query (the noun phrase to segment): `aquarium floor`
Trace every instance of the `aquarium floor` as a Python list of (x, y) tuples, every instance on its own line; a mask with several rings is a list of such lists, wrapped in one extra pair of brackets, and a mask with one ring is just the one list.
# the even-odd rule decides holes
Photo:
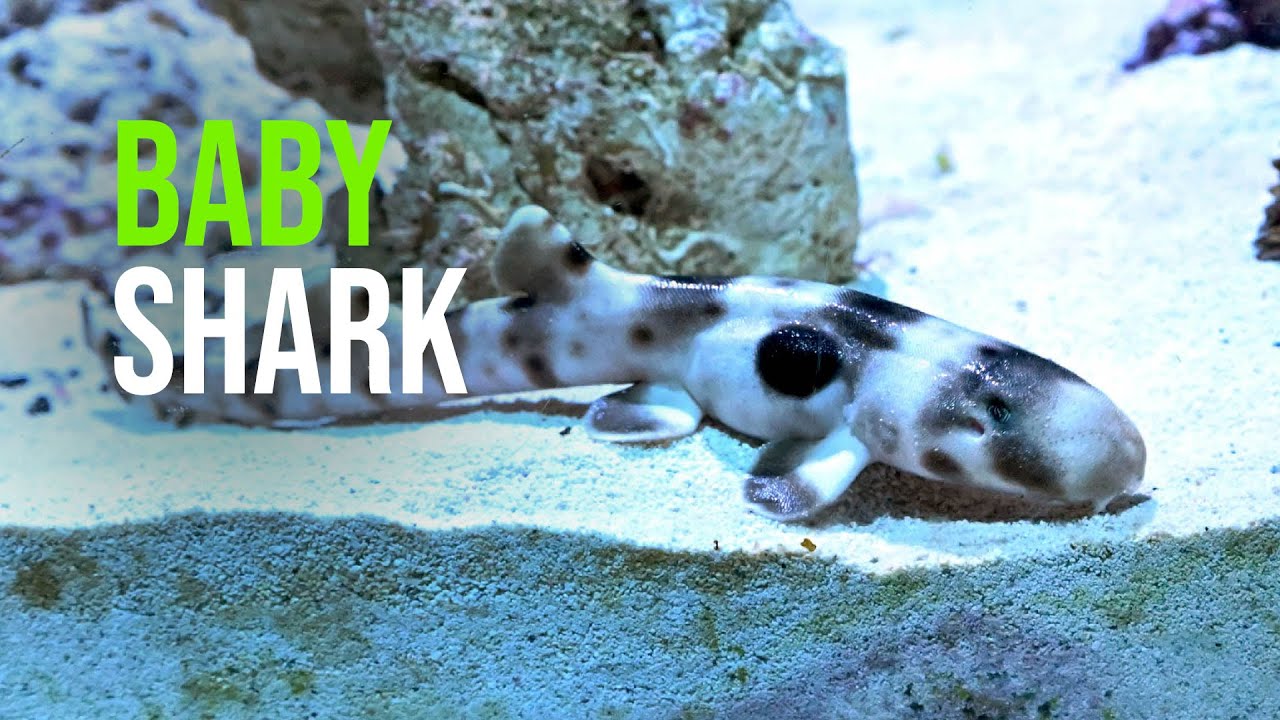
[(0, 289), (0, 375), (26, 374), (26, 385), (0, 389), (0, 658), (0, 716), (27, 717), (341, 716), (468, 717), (1258, 717), (1279, 715), (1280, 633), (1276, 519), (1280, 514), (1280, 264), (1255, 262), (1251, 252), (1280, 147), (1280, 55), (1242, 46), (1219, 55), (1169, 60), (1129, 76), (1114, 70), (1163, 2), (868, 3), (836, 13), (844, 3), (800, 2), (815, 29), (848, 48), (854, 133), (866, 225), (858, 255), (886, 280), (890, 297), (1057, 358), (1111, 395), (1142, 428), (1150, 456), (1146, 486), (1102, 516), (1050, 510), (871, 469), (819, 524), (786, 527), (749, 514), (738, 504), (740, 480), (754, 450), (714, 427), (660, 448), (591, 443), (574, 417), (594, 392), (563, 392), (484, 407), (443, 421), (279, 433), (223, 426), (174, 430), (99, 389), (103, 373), (79, 342), (78, 284), (47, 282)]

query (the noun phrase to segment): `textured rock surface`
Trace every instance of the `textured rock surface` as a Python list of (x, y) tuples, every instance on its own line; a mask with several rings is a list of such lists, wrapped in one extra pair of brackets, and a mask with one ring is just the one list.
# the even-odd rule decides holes
[(1142, 44), (1137, 53), (1124, 63), (1125, 70), (1132, 70), (1168, 57), (1182, 54), (1201, 55), (1220, 51), (1240, 42), (1250, 42), (1263, 47), (1280, 48), (1280, 0), (1170, 0), (1163, 12), (1147, 26)]
[[(62, 4), (45, 19), (32, 3), (11, 6), (5, 28), (11, 30), (0, 45), (0, 155), (0, 283), (40, 277), (86, 277), (118, 266), (133, 252), (116, 245), (116, 122), (121, 119), (156, 119), (169, 124), (178, 138), (178, 166), (172, 176), (182, 205), (179, 238), (185, 231), (186, 208), (191, 198), (202, 125), (205, 119), (231, 119), (234, 123), (251, 224), (256, 236), (259, 198), (259, 122), (264, 118), (297, 119), (322, 127), (328, 116), (314, 101), (295, 99), (257, 74), (249, 45), (221, 20), (182, 0), (122, 3), (105, 12), (77, 14), (76, 10), (96, 10), (111, 3)], [(322, 165), (316, 180), (327, 194), (342, 182), (322, 131)], [(188, 265), (229, 242), (224, 222), (209, 225), (205, 248), (191, 249)], [(140, 218), (149, 223), (156, 215), (154, 194), (141, 193)], [(297, 204), (286, 194), (285, 222), (297, 222)], [(171, 254), (182, 247), (180, 239), (147, 253)], [(285, 167), (297, 162), (294, 147), (286, 143)], [(220, 173), (215, 176), (214, 201), (222, 200)], [(145, 144), (141, 153), (145, 167), (149, 154)]]
[(57, 17), (65, 15), (103, 13), (112, 9), (126, 0), (9, 0), (4, 5), (0, 5), (0, 39), (25, 28), (37, 28)]
[(237, 32), (246, 37), (253, 47), (257, 67), (268, 80), (300, 96), (313, 98), (337, 118), (365, 124), (384, 117), (384, 83), (381, 70), (369, 40), (364, 21), (364, 3), (360, 0), (200, 0), (201, 5), (227, 19)]
[[(0, 281), (87, 275), (99, 267), (118, 268), (127, 253), (114, 245), (115, 120), (149, 116), (171, 123), (179, 134), (179, 197), (189, 200), (201, 121), (216, 117), (236, 120), (251, 212), (256, 204), (257, 123), (262, 118), (298, 118), (318, 125), (331, 115), (361, 123), (390, 114), (396, 121), (387, 155), (404, 182), (374, 190), (370, 248), (345, 249), (345, 197), (328, 151), (319, 181), (329, 199), (324, 236), (338, 246), (340, 263), (375, 267), (396, 282), (403, 266), (470, 267), (460, 298), (492, 295), (486, 260), (498, 229), (479, 203), (458, 200), (458, 193), (480, 190), (499, 215), (526, 202), (544, 203), (585, 235), (604, 256), (640, 271), (726, 274), (761, 272), (843, 281), (852, 277), (858, 201), (847, 127), (842, 53), (804, 29), (783, 3), (743, 0), (694, 5), (613, 1), (585, 11), (575, 5), (496, 3), (480, 0), (417, 5), (373, 3), (369, 28), (360, 2), (233, 3), (226, 0), (99, 3), (27, 1), (13, 4), (1, 21), (0, 58), (9, 58), (0, 91), (21, 101), (0, 109), (7, 155), (0, 173)], [(225, 226), (214, 225), (206, 241), (211, 252), (226, 242)], [(221, 14), (250, 46), (205, 9)], [(203, 253), (183, 251), (192, 265)]]
[[(1280, 181), (1269, 189), (1274, 201), (1266, 209), (1264, 219), (1255, 242), (1255, 247), (1258, 259), (1263, 260), (1280, 260)], [(1273, 160), (1273, 166), (1280, 171), (1280, 158)]]
[(729, 274), (751, 271), (842, 281), (852, 277), (858, 203), (847, 119), (843, 55), (800, 25), (784, 3), (752, 0), (688, 3), (608, 1), (585, 6), (577, 2), (521, 3), (484, 0), (408, 3), (373, 0), (369, 23), (375, 48), (386, 70), (389, 110), (410, 159), (385, 207), (390, 229), (387, 240), (351, 261), (397, 272), (402, 265), (474, 267), (463, 290), (470, 296), (490, 294), (489, 281), (478, 263), (487, 257), (497, 228), (481, 212), (437, 192), (443, 182), (484, 191), (501, 214), (529, 201), (546, 206), (604, 257), (642, 271)]

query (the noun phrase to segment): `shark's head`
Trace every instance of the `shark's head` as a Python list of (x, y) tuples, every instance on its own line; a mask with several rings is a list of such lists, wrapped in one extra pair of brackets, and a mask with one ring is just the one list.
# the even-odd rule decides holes
[(1100, 510), (1116, 497), (1133, 491), (1143, 479), (1146, 459), (1145, 443), (1133, 422), (1102, 392), (1055, 363), (1017, 347), (993, 340), (977, 343), (962, 366), (938, 375), (931, 399), (916, 417), (918, 469), (940, 480), (966, 483), (1063, 502), (1090, 503)]

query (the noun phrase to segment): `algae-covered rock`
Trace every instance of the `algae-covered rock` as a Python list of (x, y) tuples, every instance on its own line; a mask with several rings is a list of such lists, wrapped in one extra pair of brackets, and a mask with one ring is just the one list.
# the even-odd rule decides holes
[(461, 294), (472, 298), (494, 292), (483, 266), (498, 231), (491, 219), (447, 189), (479, 191), (503, 217), (514, 207), (532, 202), (547, 207), (605, 258), (637, 271), (730, 274), (755, 272), (844, 282), (855, 274), (851, 259), (858, 228), (858, 200), (847, 120), (844, 61), (840, 51), (802, 26), (785, 3), (762, 0), (714, 0), (706, 3), (612, 0), (588, 4), (558, 0), (537, 3), (461, 0), (427, 3), (369, 0), (369, 32), (385, 72), (389, 115), (409, 157), (406, 168), (383, 205), (388, 230), (368, 253), (348, 255), (348, 262), (376, 267), (393, 276), (405, 265), (473, 267)]
[[(458, 301), (494, 294), (486, 262), (505, 214), (522, 204), (541, 203), (580, 232), (593, 251), (638, 271), (724, 274), (769, 273), (841, 281), (853, 278), (858, 200), (846, 115), (844, 63), (841, 52), (802, 27), (784, 2), (730, 0), (702, 3), (615, 0), (591, 5), (451, 0), (435, 4), (376, 0), (298, 0), (273, 4), (183, 0), (102, 2), (29, 0), (10, 6), (0, 33), (0, 94), (13, 100), (0, 107), (0, 236), (0, 282), (43, 277), (93, 277), (104, 286), (137, 255), (116, 245), (116, 120), (146, 117), (165, 121), (177, 134), (179, 163), (173, 177), (183, 205), (178, 235), (184, 236), (203, 120), (233, 119), (252, 228), (257, 229), (260, 120), (295, 118), (319, 127), (332, 116), (362, 124), (388, 115), (394, 122), (379, 181), (373, 190), (370, 247), (346, 249), (346, 196), (324, 133), (323, 163), (317, 180), (328, 200), (322, 241), (337, 246), (339, 263), (375, 267), (395, 281), (404, 266), (470, 268)], [(226, 224), (213, 223), (203, 248), (180, 253), (186, 265), (229, 247)], [(155, 198), (143, 192), (140, 215), (146, 223), (155, 217)], [(294, 197), (286, 195), (286, 223), (297, 217)], [(182, 247), (180, 238), (159, 250), (167, 255)], [(292, 145), (285, 145), (286, 168), (296, 160)]]
[[(223, 21), (186, 1), (95, 3), (20, 3), (10, 6), (0, 49), (0, 185), (0, 283), (42, 277), (91, 277), (109, 285), (111, 276), (135, 254), (117, 245), (117, 120), (148, 119), (164, 121), (177, 138), (177, 168), (172, 175), (181, 207), (178, 238), (151, 253), (173, 254), (180, 249), (193, 188), (203, 123), (209, 119), (232, 119), (252, 232), (257, 235), (260, 194), (260, 122), (264, 119), (296, 119), (321, 129), (321, 167), (316, 179), (326, 194), (342, 183), (322, 126), (329, 117), (313, 100), (295, 98), (258, 75), (250, 46)], [(191, 248), (188, 264), (199, 264), (205, 254), (224, 249), (230, 240), (226, 223), (211, 223), (202, 248)], [(155, 221), (157, 203), (153, 193), (139, 193), (139, 215), (144, 225)], [(296, 223), (299, 205), (285, 194), (284, 223)], [(298, 163), (294, 145), (285, 143), (283, 163), (288, 168)], [(142, 167), (151, 166), (153, 154), (145, 141), (140, 152)], [(215, 173), (213, 201), (222, 202), (221, 173)]]

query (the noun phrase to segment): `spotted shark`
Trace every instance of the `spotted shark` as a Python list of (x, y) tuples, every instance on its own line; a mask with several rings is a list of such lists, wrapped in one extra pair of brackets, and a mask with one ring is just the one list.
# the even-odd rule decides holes
[[(1055, 503), (1088, 503), (1100, 512), (1116, 497), (1134, 491), (1143, 479), (1147, 451), (1137, 427), (1106, 395), (1074, 373), (1030, 351), (879, 297), (845, 287), (786, 278), (653, 276), (619, 270), (598, 259), (545, 209), (528, 205), (510, 215), (492, 260), (492, 275), (504, 296), (471, 303), (445, 316), (469, 395), (486, 396), (553, 388), (622, 384), (628, 387), (595, 400), (584, 415), (586, 432), (600, 441), (649, 443), (689, 436), (708, 418), (765, 443), (744, 482), (743, 497), (749, 510), (783, 522), (806, 520), (838, 499), (866, 466), (877, 461), (941, 482), (985, 488)], [(207, 364), (210, 379), (203, 394), (183, 394), (180, 371), (163, 391), (146, 398), (160, 416), (182, 423), (209, 421), (282, 427), (333, 422), (430, 407), (450, 399), (433, 358), (424, 358), (423, 392), (400, 391), (396, 308), (384, 327), (392, 354), (391, 393), (370, 392), (367, 366), (355, 358), (350, 394), (329, 392), (326, 323), (311, 322), (324, 386), (319, 394), (302, 393), (295, 373), (281, 373), (271, 394), (222, 393), (217, 362)], [(142, 354), (131, 339), (86, 319), (88, 338), (110, 368), (114, 356)], [(322, 305), (329, 292), (320, 286), (307, 296)]]

